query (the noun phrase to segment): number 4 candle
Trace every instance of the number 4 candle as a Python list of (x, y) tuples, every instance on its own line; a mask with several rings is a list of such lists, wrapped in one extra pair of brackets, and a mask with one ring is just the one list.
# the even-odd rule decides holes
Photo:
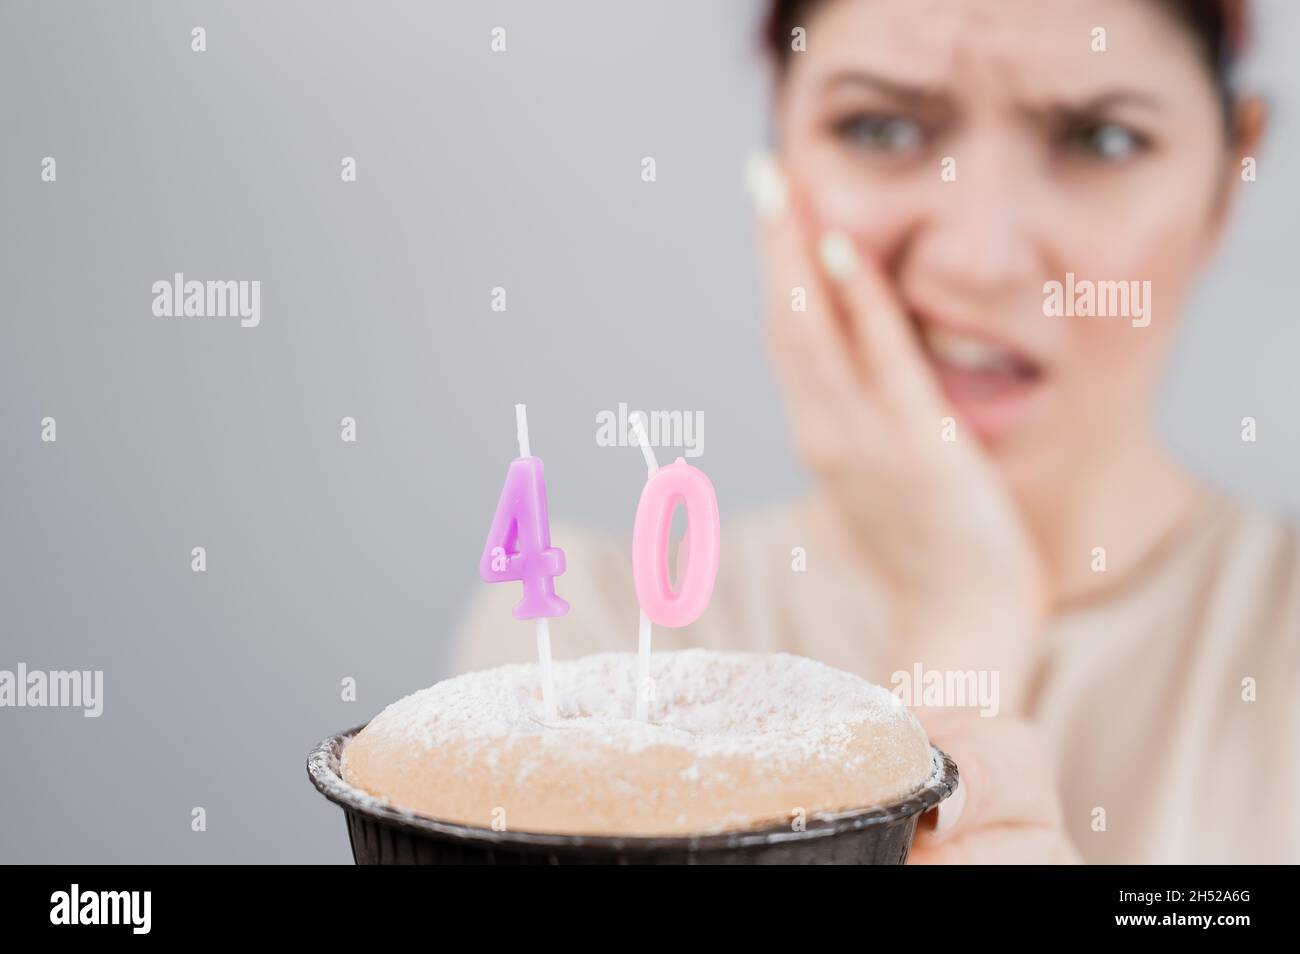
[(544, 710), (547, 720), (555, 721), (557, 714), (552, 669), (548, 618), (567, 615), (570, 604), (555, 594), (553, 578), (565, 572), (564, 551), (551, 546), (543, 462), (530, 454), (525, 404), (515, 404), (519, 455), (510, 465), (480, 561), (480, 576), (489, 583), (518, 581), (523, 583), (523, 597), (513, 609), (514, 619), (534, 619), (541, 678)]
[[(643, 416), (638, 413), (633, 422), (649, 473), (635, 514), (632, 558), (635, 590), (640, 607), (636, 699), (636, 719), (647, 720), (651, 693), (650, 664), (652, 623), (674, 628), (685, 626), (697, 619), (707, 607), (714, 589), (720, 554), (720, 522), (715, 490), (707, 476), (680, 457), (671, 465), (660, 469), (646, 432)], [(686, 508), (687, 532), (680, 545), (685, 555), (678, 562), (677, 588), (673, 587), (667, 562), (673, 514), (679, 502)]]

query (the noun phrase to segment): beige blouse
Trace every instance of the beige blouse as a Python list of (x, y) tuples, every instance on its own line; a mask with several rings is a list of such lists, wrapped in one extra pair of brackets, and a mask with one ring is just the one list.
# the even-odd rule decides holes
[[(1291, 523), (1208, 493), (1182, 535), (1121, 587), (1054, 617), (1045, 632), (1034, 670), (1029, 714), (1051, 746), (1069, 833), (1085, 860), (1102, 863), (1300, 863), (1300, 531)], [(722, 559), (713, 601), (701, 620), (681, 630), (655, 629), (655, 650), (693, 647), (796, 652), (888, 685), (895, 658), (877, 589), (860, 571), (823, 558), (806, 507), (795, 505), (724, 524)], [(630, 542), (557, 525), (552, 540), (565, 551), (568, 568), (555, 587), (574, 607), (567, 617), (551, 621), (552, 642), (559, 659), (612, 649), (636, 650), (638, 612), (631, 577)], [(461, 630), (457, 672), (536, 658), (533, 627), (510, 617), (518, 586), (483, 586)], [(806, 567), (792, 553), (797, 546), (806, 554)]]

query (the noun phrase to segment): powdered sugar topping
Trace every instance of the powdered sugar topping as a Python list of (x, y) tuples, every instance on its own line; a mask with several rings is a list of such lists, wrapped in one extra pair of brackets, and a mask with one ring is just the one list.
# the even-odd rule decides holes
[(634, 720), (636, 656), (632, 653), (605, 653), (554, 663), (559, 719), (544, 721), (536, 664), (507, 666), (449, 679), (393, 703), (373, 720), (367, 731), (427, 748), (451, 744), (485, 745), (495, 740), (532, 736), (545, 747), (563, 746), (568, 758), (581, 757), (584, 750), (594, 759), (611, 750), (633, 752), (657, 745), (680, 747), (697, 756), (755, 758), (775, 761), (846, 757), (856, 727), (867, 724), (904, 731), (919, 729), (901, 701), (889, 691), (848, 673), (802, 657), (783, 653), (770, 655), (695, 649), (654, 654), (651, 667), (654, 695), (648, 723)]

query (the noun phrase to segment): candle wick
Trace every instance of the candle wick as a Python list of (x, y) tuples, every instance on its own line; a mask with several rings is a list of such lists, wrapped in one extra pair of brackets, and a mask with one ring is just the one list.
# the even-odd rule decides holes
[(522, 459), (531, 456), (529, 444), (528, 428), (525, 404), (519, 403), (515, 405), (516, 414), (517, 436), (519, 447), (519, 455)]
[(558, 717), (552, 663), (549, 628), (547, 617), (540, 617), (535, 620), (535, 629), (539, 661), (539, 669), (545, 719), (551, 722), (557, 721)]
[(639, 616), (639, 632), (636, 674), (635, 717), (637, 721), (649, 721), (649, 709), (652, 690), (650, 671), (652, 631), (652, 622), (642, 610)]
[(637, 410), (630, 418), (636, 433), (637, 442), (641, 450), (646, 463), (648, 474), (653, 475), (658, 469), (657, 459), (649, 440), (643, 413)]

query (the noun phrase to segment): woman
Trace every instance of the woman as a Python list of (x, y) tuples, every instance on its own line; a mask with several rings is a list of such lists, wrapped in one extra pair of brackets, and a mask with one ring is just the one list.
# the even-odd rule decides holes
[[(750, 163), (769, 307), (767, 330), (797, 449), (818, 482), (810, 500), (730, 526), (713, 605), (697, 624), (657, 643), (799, 652), (888, 684), (896, 671), (997, 675), (996, 717), (966, 708), (921, 709), (931, 736), (962, 765), (963, 785), (919, 834), (914, 861), (1298, 862), (1300, 818), (1290, 801), (1300, 786), (1300, 537), (1292, 526), (1217, 495), (1162, 451), (1153, 425), (1157, 384), (1184, 303), (1218, 243), (1262, 126), (1262, 108), (1231, 91), (1230, 61), (1240, 47), (1243, 10), (1227, 0), (1100, 0), (1087, 4), (1038, 0), (776, 0), (766, 34), (776, 63), (773, 106), (778, 153)], [(564, 625), (565, 653), (629, 647), (636, 613), (626, 542), (565, 535), (569, 569), (560, 587), (576, 608)], [(491, 592), (471, 616), (461, 661), (466, 669), (527, 657), (530, 645), (494, 639), (510, 595)]]

